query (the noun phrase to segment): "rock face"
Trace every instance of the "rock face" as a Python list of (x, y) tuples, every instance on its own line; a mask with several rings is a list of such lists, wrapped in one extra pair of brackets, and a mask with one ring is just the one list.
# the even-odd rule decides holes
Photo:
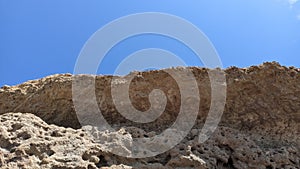
[[(171, 126), (177, 118), (181, 105), (181, 93), (175, 80), (163, 70), (144, 72), (134, 72), (125, 77), (95, 76), (95, 95), (98, 106), (106, 120), (115, 130), (99, 131), (100, 143), (94, 140), (81, 125), (77, 117), (72, 99), (72, 84), (74, 77), (69, 74), (55, 75), (36, 80), (26, 82), (16, 86), (3, 86), (0, 91), (0, 168), (144, 168), (259, 168), (267, 169), (278, 168), (300, 168), (300, 69), (290, 67), (288, 68), (273, 62), (242, 69), (234, 67), (225, 70), (227, 87), (227, 93), (225, 109), (218, 127), (209, 139), (203, 143), (198, 143), (198, 135), (206, 119), (211, 103), (211, 87), (207, 69), (193, 67), (176, 69), (181, 70), (190, 70), (196, 78), (199, 91), (200, 101), (198, 116), (192, 129), (189, 133), (181, 142), (171, 149), (154, 157), (138, 158), (128, 158), (113, 154), (112, 151), (129, 151), (127, 144), (135, 138), (150, 138), (162, 132)], [(111, 95), (111, 85), (120, 85), (124, 82), (128, 82), (128, 77), (135, 75), (129, 86), (129, 96), (132, 103), (123, 103), (124, 109), (130, 105), (141, 111), (147, 111), (151, 106), (148, 96), (153, 89), (160, 89), (165, 93), (167, 100), (165, 109), (161, 116), (152, 122), (141, 124), (128, 120), (118, 112)], [(82, 75), (77, 76), (87, 82), (94, 80), (93, 76)], [(114, 78), (118, 80), (118, 84), (111, 84)]]

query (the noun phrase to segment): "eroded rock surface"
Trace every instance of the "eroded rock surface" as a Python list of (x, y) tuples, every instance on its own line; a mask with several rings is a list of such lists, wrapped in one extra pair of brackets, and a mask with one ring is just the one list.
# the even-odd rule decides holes
[[(189, 134), (177, 145), (168, 151), (154, 157), (135, 159), (114, 155), (111, 151), (115, 148), (119, 151), (130, 152), (121, 135), (126, 136), (125, 141), (129, 142), (134, 138), (150, 138), (170, 127), (176, 119), (181, 106), (180, 99), (180, 92), (175, 80), (163, 70), (144, 72), (134, 72), (130, 75), (123, 77), (101, 76), (95, 77), (95, 91), (97, 104), (106, 120), (116, 131), (98, 131), (102, 142), (96, 142), (82, 127), (77, 118), (72, 99), (72, 75), (68, 74), (48, 76), (42, 79), (30, 81), (16, 86), (3, 86), (0, 90), (0, 129), (0, 167), (5, 168), (145, 168), (260, 168), (266, 169), (277, 168), (299, 168), (300, 162), (300, 69), (283, 67), (276, 63), (265, 63), (261, 65), (242, 69), (234, 67), (226, 69), (227, 95), (225, 110), (218, 128), (207, 141), (202, 144), (198, 143), (198, 134), (203, 125), (210, 107), (211, 89), (207, 69), (201, 68), (176, 68), (183, 70), (187, 69), (192, 71), (197, 81), (200, 97), (200, 108), (196, 122)], [(145, 111), (150, 108), (149, 95), (152, 90), (159, 88), (166, 94), (167, 101), (165, 111), (157, 120), (144, 124), (140, 124), (127, 120), (117, 111), (111, 96), (111, 83), (113, 78), (117, 78), (118, 83), (113, 85), (121, 85), (128, 82), (128, 76), (135, 76), (130, 85), (129, 95), (132, 103), (125, 103), (124, 108), (131, 104), (138, 110)], [(78, 76), (87, 83), (94, 80), (93, 76), (82, 75)], [(87, 105), (87, 115), (90, 115), (89, 109)], [(105, 140), (109, 137), (113, 140)]]

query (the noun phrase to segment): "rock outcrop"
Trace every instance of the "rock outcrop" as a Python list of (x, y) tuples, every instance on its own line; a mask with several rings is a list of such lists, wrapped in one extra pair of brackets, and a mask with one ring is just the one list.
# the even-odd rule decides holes
[[(174, 123), (180, 110), (180, 90), (174, 79), (163, 70), (144, 72), (134, 72), (125, 77), (95, 76), (95, 93), (98, 106), (106, 120), (116, 131), (99, 131), (100, 143), (94, 140), (81, 125), (77, 117), (72, 98), (72, 84), (74, 77), (70, 74), (53, 75), (37, 80), (32, 80), (16, 86), (3, 86), (0, 91), (0, 167), (5, 168), (140, 168), (259, 168), (267, 169), (276, 168), (299, 168), (300, 162), (300, 69), (292, 67), (288, 68), (273, 62), (247, 68), (230, 67), (225, 70), (227, 87), (225, 110), (218, 127), (209, 139), (203, 143), (198, 143), (198, 135), (206, 119), (211, 103), (211, 87), (207, 69), (194, 67), (182, 68), (175, 68), (183, 71), (187, 69), (193, 72), (199, 89), (200, 101), (198, 116), (192, 129), (189, 133), (181, 142), (171, 149), (154, 157), (138, 158), (128, 158), (113, 154), (112, 149), (119, 151), (127, 151), (128, 147), (121, 141), (129, 142), (136, 138), (150, 138), (164, 131)], [(120, 80), (120, 85), (132, 75), (136, 77), (130, 82), (129, 95), (131, 103), (124, 103), (124, 108), (130, 104), (140, 111), (145, 111), (150, 108), (149, 95), (153, 89), (160, 89), (165, 93), (167, 100), (163, 114), (153, 122), (141, 124), (128, 120), (118, 112), (111, 96), (111, 83), (114, 77)], [(94, 76), (84, 75), (77, 76), (87, 82), (93, 80)], [(119, 135), (127, 136), (122, 139)]]

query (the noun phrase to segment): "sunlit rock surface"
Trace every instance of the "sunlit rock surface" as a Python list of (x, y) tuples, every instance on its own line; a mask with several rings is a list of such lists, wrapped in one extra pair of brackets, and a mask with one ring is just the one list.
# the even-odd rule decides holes
[[(99, 131), (101, 142), (97, 141), (83, 129), (77, 117), (72, 98), (72, 84), (74, 77), (69, 74), (53, 75), (37, 80), (29, 81), (16, 86), (3, 86), (0, 91), (0, 168), (136, 168), (246, 168), (261, 168), (265, 169), (278, 168), (299, 168), (300, 162), (300, 69), (282, 66), (273, 62), (247, 68), (230, 67), (224, 70), (227, 84), (226, 103), (223, 115), (218, 127), (209, 139), (202, 144), (198, 142), (198, 135), (206, 119), (210, 107), (211, 95), (211, 87), (208, 74), (208, 69), (192, 67), (184, 68), (173, 68), (182, 71), (189, 70), (193, 73), (198, 85), (200, 100), (198, 116), (192, 129), (189, 133), (181, 142), (171, 149), (154, 157), (140, 158), (127, 158), (113, 154), (112, 151), (119, 151), (130, 152), (127, 145), (134, 138), (150, 138), (164, 131), (174, 123), (180, 110), (181, 102), (180, 90), (174, 79), (163, 70), (144, 72), (133, 72), (129, 75), (124, 77), (100, 76), (95, 77), (95, 88), (96, 102), (106, 120), (115, 130)], [(167, 101), (165, 110), (159, 118), (152, 122), (144, 124), (133, 122), (122, 116), (115, 107), (111, 94), (111, 85), (122, 85), (127, 82), (129, 76), (135, 76), (130, 84), (129, 93), (130, 101), (123, 104), (124, 108), (131, 104), (140, 111), (145, 111), (150, 108), (149, 95), (153, 89), (160, 89), (165, 93)], [(88, 82), (94, 80), (94, 76), (80, 75), (78, 78)], [(87, 105), (87, 118), (94, 119), (90, 111)], [(118, 79), (111, 83), (113, 78)]]

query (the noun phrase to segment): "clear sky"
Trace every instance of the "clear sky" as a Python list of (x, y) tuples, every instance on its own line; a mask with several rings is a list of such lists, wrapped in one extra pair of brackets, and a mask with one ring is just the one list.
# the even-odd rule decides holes
[[(245, 67), (260, 64), (265, 61), (276, 61), (283, 65), (300, 67), (300, 2), (296, 0), (228, 0), (224, 1), (208, 0), (153, 0), (149, 1), (133, 0), (86, 0), (28, 0), (24, 1), (18, 0), (0, 0), (0, 87), (5, 84), (12, 85), (18, 84), (28, 80), (40, 78), (51, 74), (73, 72), (76, 60), (83, 46), (92, 34), (106, 24), (120, 17), (131, 14), (145, 12), (163, 12), (178, 16), (194, 24), (206, 34), (215, 47), (225, 68), (231, 66)], [(151, 35), (130, 38), (117, 45), (107, 56), (100, 67), (98, 73), (105, 74), (111, 74), (122, 58), (137, 50), (156, 47), (171, 51), (181, 56), (188, 65), (202, 66), (191, 57), (192, 52), (176, 42), (164, 43), (171, 40), (167, 38)]]

